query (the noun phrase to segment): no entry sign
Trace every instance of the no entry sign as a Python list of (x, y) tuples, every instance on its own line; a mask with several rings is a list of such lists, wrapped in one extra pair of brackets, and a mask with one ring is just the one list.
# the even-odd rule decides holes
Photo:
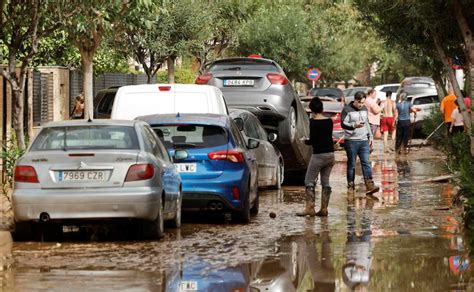
[(320, 70), (316, 68), (309, 68), (306, 74), (307, 79), (311, 81), (316, 81), (320, 78), (321, 74)]

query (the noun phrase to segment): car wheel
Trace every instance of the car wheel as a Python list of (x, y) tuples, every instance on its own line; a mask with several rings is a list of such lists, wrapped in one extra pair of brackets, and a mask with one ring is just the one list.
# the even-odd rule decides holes
[(145, 221), (141, 224), (143, 224), (143, 234), (145, 239), (159, 239), (163, 237), (164, 235), (164, 231), (163, 210), (163, 206), (160, 202), (159, 207), (159, 209), (158, 214), (156, 219), (152, 221)]
[(256, 215), (258, 214), (259, 210), (259, 195), (257, 192), (256, 200), (255, 198), (254, 204), (250, 210), (250, 214), (255, 216)]
[(171, 223), (171, 227), (174, 228), (180, 228), (181, 224), (181, 220), (182, 204), (182, 194), (181, 189), (178, 194), (178, 200), (176, 210), (176, 214), (174, 218), (172, 219)]
[(278, 135), (280, 138), (280, 142), (283, 144), (290, 144), (294, 142), (295, 141), (297, 124), (297, 119), (295, 107), (291, 106), (289, 111), (288, 116), (285, 120), (281, 121), (279, 125), (279, 131)]
[(250, 180), (250, 176), (249, 178), (249, 183), (248, 187), (246, 191), (246, 195), (243, 204), (242, 209), (239, 213), (239, 221), (242, 223), (249, 223), (250, 221), (250, 197), (251, 189)]
[(283, 161), (280, 160), (276, 170), (276, 181), (274, 187), (276, 189), (281, 189), (282, 184), (284, 179), (284, 165)]

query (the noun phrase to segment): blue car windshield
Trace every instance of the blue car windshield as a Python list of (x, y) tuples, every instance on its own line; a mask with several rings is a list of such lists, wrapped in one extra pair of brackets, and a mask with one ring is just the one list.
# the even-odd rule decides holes
[(162, 141), (166, 148), (207, 148), (221, 146), (228, 143), (228, 139), (227, 132), (222, 127), (210, 125), (178, 124), (169, 124), (165, 125), (153, 125), (153, 129), (157, 135)]
[(32, 144), (31, 151), (66, 150), (72, 149), (77, 150), (117, 149), (139, 149), (138, 139), (134, 127), (128, 126), (79, 126), (57, 127), (49, 127), (43, 129)]

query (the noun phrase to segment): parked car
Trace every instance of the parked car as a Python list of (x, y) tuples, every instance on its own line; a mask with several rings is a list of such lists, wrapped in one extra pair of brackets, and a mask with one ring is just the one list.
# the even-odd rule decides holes
[(397, 101), (399, 98), (400, 93), (404, 92), (408, 95), (414, 95), (419, 94), (432, 95), (430, 96), (438, 95), (434, 80), (430, 77), (407, 77), (402, 80), (401, 85), (397, 92)]
[(409, 95), (407, 98), (407, 101), (412, 103), (413, 106), (420, 110), (416, 114), (416, 120), (414, 114), (411, 114), (411, 121), (416, 123), (414, 128), (417, 133), (421, 132), (423, 126), (423, 122), (435, 109), (439, 107), (439, 98), (437, 94), (430, 94), (422, 93), (420, 94)]
[(112, 87), (98, 91), (93, 101), (94, 107), (94, 117), (97, 119), (109, 119), (112, 111), (112, 108), (116, 93), (117, 93), (119, 86), (115, 86), (117, 87)]
[(183, 210), (190, 211), (209, 211), (232, 212), (244, 223), (249, 222), (251, 214), (257, 214), (259, 209), (258, 182), (258, 168), (256, 157), (249, 150), (257, 148), (259, 144), (258, 140), (249, 137), (245, 142), (234, 120), (227, 115), (205, 114), (162, 114), (139, 117), (140, 120), (146, 121), (161, 138), (169, 153), (174, 157), (175, 165), (183, 180)]
[(323, 97), (330, 98), (336, 101), (343, 102), (345, 102), (345, 98), (344, 94), (342, 90), (338, 88), (333, 88), (327, 87), (325, 88), (313, 88), (309, 91), (308, 95), (313, 97), (317, 96), (318, 97)]
[(261, 58), (224, 58), (207, 64), (205, 72), (196, 79), (196, 84), (208, 84), (217, 86), (222, 90), (229, 108), (248, 110), (256, 115), (267, 130), (277, 134), (278, 138), (277, 142), (280, 150), (285, 160), (285, 169), (287, 173), (295, 171), (300, 172), (305, 171), (311, 157), (311, 153), (300, 139), (309, 135), (309, 120), (300, 103), (299, 97), (280, 66), (273, 60)]
[(258, 168), (258, 187), (266, 187), (271, 186), (280, 189), (284, 178), (284, 162), (281, 154), (277, 147), (273, 144), (271, 144), (277, 140), (277, 135), (274, 133), (267, 133), (256, 116), (249, 111), (236, 109), (238, 110), (231, 110), (229, 116), (236, 121), (236, 123), (241, 131), (245, 141), (248, 141), (248, 138), (252, 138), (259, 141), (259, 146), (256, 148), (251, 150), (254, 154), (257, 160)]
[(342, 92), (344, 92), (345, 98), (345, 104), (349, 104), (350, 102), (354, 101), (354, 96), (356, 92), (361, 91), (365, 93), (369, 92), (367, 91), (373, 88), (369, 87), (353, 87), (351, 88), (346, 89)]
[[(333, 100), (335, 99), (324, 97), (320, 98), (323, 103), (323, 112), (325, 116), (332, 119), (333, 123), (333, 141), (341, 145), (344, 144), (344, 131), (341, 125), (341, 113), (344, 105), (340, 102)], [(313, 96), (308, 96), (303, 98), (302, 99), (302, 103), (308, 115), (310, 115), (311, 111), (309, 108), (309, 104)]]
[(163, 236), (163, 220), (170, 220), (174, 227), (179, 227), (181, 223), (181, 179), (163, 145), (150, 127), (142, 121), (95, 120), (91, 121), (76, 120), (49, 123), (42, 128), (25, 153), (17, 162), (14, 177), (13, 204), (14, 216), (17, 227), (15, 233), (31, 233), (30, 227), (36, 223), (56, 223), (66, 225), (94, 221), (101, 223), (105, 219), (139, 219), (146, 236), (152, 238), (159, 238)]
[(400, 86), (400, 84), (398, 83), (391, 83), (393, 84), (388, 84), (378, 85), (374, 87), (374, 89), (376, 92), (377, 99), (381, 100), (379, 101), (384, 101), (386, 98), (386, 92), (391, 91), (392, 93), (391, 99), (395, 101), (396, 99), (396, 94)]
[(111, 116), (112, 119), (121, 119), (130, 120), (140, 116), (156, 114), (178, 113), (205, 113), (228, 114), (228, 110), (222, 93), (220, 89), (214, 86), (201, 86), (193, 84), (148, 84), (144, 85), (137, 85), (123, 86), (118, 89), (113, 105)]

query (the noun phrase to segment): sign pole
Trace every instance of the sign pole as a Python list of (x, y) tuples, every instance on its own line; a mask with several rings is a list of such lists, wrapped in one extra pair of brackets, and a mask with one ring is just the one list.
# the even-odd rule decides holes
[(312, 88), (315, 88), (315, 80), (312, 80)]

